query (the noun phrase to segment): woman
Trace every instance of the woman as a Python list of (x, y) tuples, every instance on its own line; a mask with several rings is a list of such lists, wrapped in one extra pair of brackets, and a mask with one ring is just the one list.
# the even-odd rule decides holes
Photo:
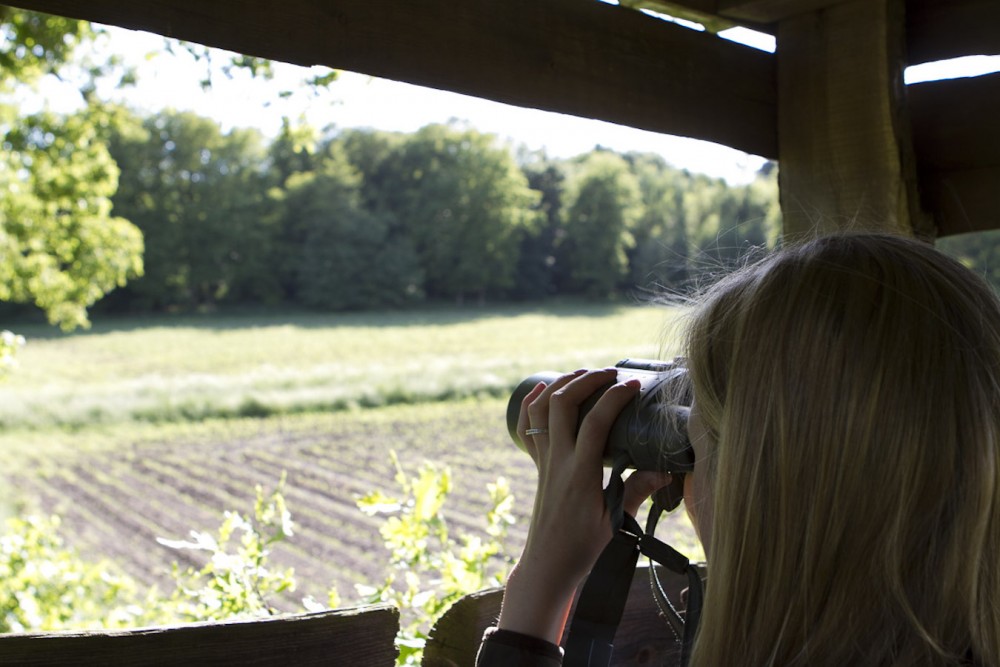
[[(791, 246), (717, 284), (707, 294), (688, 327), (686, 353), (694, 397), (689, 427), (696, 467), (685, 479), (685, 502), (710, 563), (703, 610), (690, 664), (697, 667), (733, 665), (1000, 665), (1000, 305), (988, 286), (964, 267), (919, 241), (883, 235), (842, 235)], [(479, 664), (495, 664), (498, 656), (527, 665), (559, 664), (558, 643), (575, 590), (611, 536), (601, 493), (601, 452), (611, 422), (638, 390), (632, 381), (613, 386), (576, 429), (577, 405), (614, 377), (613, 370), (571, 373), (530, 393), (522, 406), (519, 430), (539, 468), (539, 485), (526, 548), (508, 583), (498, 627), (484, 641)], [(642, 473), (628, 480), (627, 506), (633, 513), (645, 496), (669, 481), (670, 476)]]

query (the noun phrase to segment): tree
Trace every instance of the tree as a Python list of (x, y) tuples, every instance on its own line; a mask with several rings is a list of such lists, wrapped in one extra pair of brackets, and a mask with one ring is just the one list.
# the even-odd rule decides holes
[(569, 288), (572, 292), (596, 298), (607, 298), (613, 295), (628, 273), (627, 251), (633, 246), (632, 227), (640, 212), (640, 194), (637, 180), (622, 157), (607, 151), (595, 150), (585, 157), (570, 181), (566, 197), (565, 234), (560, 254), (568, 272)]
[(361, 176), (360, 189), (365, 207), (374, 212), (397, 211), (402, 207), (400, 187), (404, 178), (401, 170), (402, 149), (406, 139), (404, 134), (364, 129), (347, 129), (336, 135), (335, 142), (342, 147), (349, 161)]
[(0, 5), (0, 91), (8, 93), (19, 85), (33, 83), (45, 75), (55, 73), (68, 62), (79, 45), (93, 38), (94, 32), (89, 22), (22, 10)]
[[(111, 216), (111, 198), (117, 187), (119, 171), (105, 147), (106, 134), (115, 117), (93, 102), (83, 111), (65, 117), (46, 112), (22, 115), (15, 103), (0, 102), (0, 129), (3, 151), (0, 161), (0, 187), (6, 194), (0, 201), (0, 300), (34, 304), (44, 311), (50, 322), (67, 330), (89, 325), (87, 308), (109, 291), (142, 273), (143, 242), (140, 230), (123, 218)], [(74, 47), (93, 35), (87, 23), (0, 7), (0, 93), (6, 95), (61, 67), (72, 55)]]
[(488, 294), (499, 294), (513, 286), (521, 235), (535, 225), (538, 217), (534, 209), (537, 198), (506, 148), (497, 145), (493, 136), (449, 125), (428, 125), (407, 139), (402, 148), (396, 171), (397, 185), (385, 184), (392, 191), (393, 212), (409, 231), (423, 271), (428, 296), (461, 300), (470, 295), (483, 301)]
[(289, 179), (285, 205), (285, 227), (294, 229), (290, 237), (301, 239), (301, 244), (288, 250), (289, 267), (296, 280), (295, 292), (298, 300), (308, 306), (330, 310), (366, 309), (396, 306), (422, 298), (422, 277), (414, 251), (407, 236), (401, 232), (394, 218), (384, 212), (374, 212), (363, 206), (359, 174), (348, 162), (340, 146), (334, 144), (317, 172), (301, 173)]
[(146, 278), (129, 287), (129, 297), (150, 308), (211, 306), (228, 299), (232, 301), (278, 298), (278, 276), (272, 271), (270, 251), (274, 230), (263, 223), (267, 192), (261, 136), (254, 130), (234, 130), (224, 135), (216, 122), (188, 113), (165, 112), (142, 121), (141, 128), (117, 134), (112, 142), (113, 155), (124, 170), (120, 188), (114, 199), (115, 210), (131, 218), (142, 230), (147, 239)]
[(537, 226), (527, 231), (522, 237), (514, 286), (512, 293), (516, 298), (541, 298), (550, 296), (556, 292), (556, 257), (555, 246), (561, 230), (563, 190), (565, 175), (560, 164), (552, 162), (543, 156), (538, 156), (537, 160), (524, 161), (522, 168), (530, 188), (538, 193), (539, 198), (535, 208), (539, 218)]
[(744, 186), (730, 186), (724, 181), (699, 175), (692, 177), (684, 196), (684, 210), (699, 252), (693, 255), (692, 272), (698, 275), (725, 273), (746, 260), (748, 255), (753, 255), (773, 246), (777, 241), (780, 229), (780, 207), (778, 203), (776, 173), (773, 169), (765, 169), (751, 183)]
[(687, 179), (684, 173), (668, 166), (661, 156), (650, 154), (628, 154), (626, 158), (637, 176), (642, 200), (642, 211), (633, 229), (634, 246), (628, 251), (631, 283), (640, 289), (657, 288), (683, 292), (688, 279), (687, 265), (689, 252), (689, 243), (682, 204), (683, 190)]
[(954, 257), (965, 265), (979, 274), (996, 289), (1000, 289), (1000, 230), (990, 230), (945, 237), (937, 240), (936, 244), (939, 249)]

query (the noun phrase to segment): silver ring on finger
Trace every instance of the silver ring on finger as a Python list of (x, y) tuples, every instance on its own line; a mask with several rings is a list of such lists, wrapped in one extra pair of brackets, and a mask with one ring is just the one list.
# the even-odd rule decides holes
[(526, 429), (525, 433), (527, 436), (542, 435), (548, 433), (548, 428), (530, 428)]

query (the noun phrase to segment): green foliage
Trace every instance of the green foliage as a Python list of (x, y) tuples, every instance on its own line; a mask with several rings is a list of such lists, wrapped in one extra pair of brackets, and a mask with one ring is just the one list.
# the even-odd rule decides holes
[(606, 298), (614, 293), (626, 275), (628, 268), (627, 252), (633, 245), (632, 228), (640, 213), (640, 195), (638, 181), (623, 158), (610, 152), (595, 151), (586, 158), (570, 183), (565, 214), (565, 240), (560, 250), (563, 260), (569, 267), (569, 288), (591, 297)]
[(18, 350), (25, 345), (25, 337), (6, 330), (0, 331), (0, 380), (17, 364), (15, 357)]
[(428, 633), (436, 620), (462, 595), (503, 583), (511, 560), (503, 554), (503, 545), (508, 529), (515, 522), (511, 513), (514, 501), (507, 481), (502, 477), (488, 487), (491, 507), (486, 516), (485, 539), (467, 534), (457, 541), (451, 536), (442, 510), (451, 488), (451, 474), (448, 468), (425, 463), (415, 476), (407, 475), (393, 451), (392, 458), (397, 471), (395, 479), (402, 492), (402, 497), (389, 496), (377, 491), (360, 498), (357, 506), (367, 514), (388, 516), (379, 530), (390, 556), (389, 568), (383, 583), (372, 587), (358, 587), (367, 603), (389, 602), (401, 609), (401, 626), (397, 643), (400, 649), (399, 665), (419, 665)]
[(141, 230), (146, 240), (146, 276), (131, 284), (122, 298), (135, 300), (149, 308), (212, 306), (227, 298), (265, 301), (276, 293), (276, 280), (270, 268), (270, 258), (262, 251), (270, 247), (274, 232), (261, 216), (266, 199), (265, 179), (260, 166), (265, 156), (258, 132), (238, 129), (224, 135), (217, 123), (190, 113), (167, 113), (147, 119), (130, 118), (112, 138), (111, 150), (124, 175), (113, 201), (116, 212), (131, 219)]
[(691, 244), (681, 204), (685, 184), (682, 175), (678, 172), (667, 169), (662, 159), (652, 156), (632, 156), (633, 168), (639, 180), (642, 202), (642, 214), (633, 228), (634, 246), (628, 251), (630, 282), (638, 288), (664, 288), (679, 292), (686, 284), (690, 275), (687, 260), (691, 252)]
[(424, 275), (427, 294), (433, 298), (450, 298), (460, 301), (470, 295), (484, 301), (488, 294), (498, 294), (513, 286), (518, 251), (523, 233), (537, 224), (537, 194), (528, 188), (526, 179), (514, 162), (509, 151), (497, 145), (493, 136), (449, 125), (427, 125), (406, 140), (398, 157), (395, 174), (382, 185), (393, 193), (384, 192), (396, 217), (403, 221), (415, 248)]
[(192, 549), (203, 553), (208, 561), (202, 568), (182, 571), (174, 564), (176, 589), (169, 597), (161, 598), (155, 588), (141, 595), (135, 582), (108, 562), (87, 562), (76, 551), (66, 547), (59, 533), (60, 519), (33, 517), (9, 519), (0, 541), (0, 632), (18, 632), (118, 628), (268, 615), (273, 613), (269, 597), (295, 587), (292, 570), (274, 571), (267, 564), (272, 546), (292, 535), (292, 521), (283, 499), (284, 477), (275, 490), (268, 493), (258, 486), (253, 516), (246, 517), (236, 512), (227, 512), (216, 536), (192, 530), (190, 540), (159, 540), (162, 544), (177, 549)]
[(111, 216), (111, 197), (117, 189), (119, 170), (106, 148), (97, 121), (106, 117), (94, 108), (64, 118), (45, 112), (22, 117), (15, 128), (8, 125), (3, 140), (3, 154), (0, 158), (0, 187), (7, 195), (0, 200), (0, 300), (35, 304), (47, 314), (49, 321), (65, 330), (89, 326), (87, 308), (113, 288), (142, 273), (143, 238), (139, 230), (124, 218)]
[[(211, 88), (217, 70), (227, 78), (234, 78), (239, 72), (243, 72), (254, 78), (271, 81), (274, 77), (273, 61), (263, 58), (235, 53), (228, 55), (220, 65), (213, 56), (219, 55), (220, 50), (198, 44), (166, 38), (164, 42), (164, 49), (171, 54), (180, 51), (185, 52), (197, 62), (203, 63), (205, 67), (204, 76), (200, 82), (203, 89)], [(306, 78), (302, 83), (316, 94), (321, 89), (328, 88), (338, 77), (339, 73), (335, 70), (326, 70)], [(295, 93), (286, 90), (278, 93), (281, 98), (288, 98)]]
[(996, 289), (1000, 290), (1000, 229), (981, 232), (962, 234), (939, 239), (936, 244), (939, 249), (955, 258), (981, 275)]
[(88, 22), (56, 16), (27, 11), (0, 5), (0, 92), (9, 92), (18, 84), (35, 82), (44, 75), (56, 72), (70, 60), (77, 46), (94, 36), (94, 32)]
[(301, 238), (301, 245), (290, 247), (287, 257), (290, 263), (286, 270), (294, 276), (295, 293), (304, 305), (327, 310), (357, 310), (400, 306), (421, 297), (423, 280), (415, 253), (408, 237), (400, 231), (395, 219), (386, 212), (375, 213), (364, 207), (360, 195), (360, 174), (348, 163), (340, 146), (334, 145), (325, 157), (320, 171), (293, 175), (287, 183), (285, 230), (297, 229), (292, 238)]
[[(0, 132), (3, 154), (0, 158), (0, 189), (6, 194), (0, 201), (0, 301), (34, 304), (44, 311), (50, 322), (66, 330), (88, 326), (87, 308), (113, 288), (142, 273), (142, 238), (138, 230), (122, 217), (111, 217), (111, 197), (117, 188), (119, 172), (105, 146), (106, 130), (113, 117), (92, 103), (84, 111), (65, 116), (44, 112), (22, 114), (16, 102), (0, 102)], [(17, 93), (19, 89), (61, 69), (73, 57), (75, 47), (95, 35), (88, 23), (0, 6), (0, 93)], [(101, 75), (110, 64), (91, 68), (91, 78)], [(92, 81), (84, 87), (92, 90)]]
[(75, 551), (66, 547), (58, 533), (59, 518), (26, 517), (7, 519), (4, 533), (0, 538), (0, 632), (50, 631), (73, 629), (116, 628), (132, 626), (144, 615), (134, 582), (106, 562), (90, 563), (83, 561)]
[(293, 535), (293, 524), (283, 496), (284, 474), (276, 489), (268, 493), (259, 484), (256, 488), (256, 499), (253, 516), (245, 516), (235, 511), (225, 511), (224, 519), (215, 536), (205, 532), (191, 531), (189, 540), (170, 540), (159, 538), (157, 542), (175, 549), (186, 549), (204, 553), (208, 560), (201, 569), (189, 568), (182, 571), (174, 564), (175, 592), (164, 605), (160, 616), (174, 617), (182, 621), (221, 620), (229, 618), (263, 616), (275, 613), (268, 598), (295, 587), (293, 569), (274, 571), (268, 562), (272, 546)]

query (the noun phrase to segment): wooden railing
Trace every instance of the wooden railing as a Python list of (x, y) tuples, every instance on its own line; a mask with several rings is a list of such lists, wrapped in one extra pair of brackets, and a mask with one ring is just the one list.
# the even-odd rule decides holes
[(222, 665), (261, 666), (266, 665), (303, 667), (340, 665), (355, 667), (393, 667), (397, 653), (393, 643), (399, 626), (399, 612), (388, 604), (360, 608), (253, 620), (195, 624), (116, 631), (73, 633), (17, 634), (0, 636), (0, 664), (22, 666), (117, 665), (133, 667), (172, 665), (195, 667)]
[[(615, 652), (611, 663), (612, 667), (636, 666), (651, 667), (672, 667), (680, 662), (680, 647), (660, 614), (651, 591), (648, 567), (640, 566), (634, 576), (627, 603), (615, 640)], [(498, 616), (503, 592), (500, 587), (468, 595), (451, 607), (434, 627), (424, 653), (423, 667), (464, 667), (473, 665), (479, 643), (485, 629), (494, 624)], [(672, 601), (679, 601), (682, 591), (688, 584), (686, 577), (658, 569), (660, 581)]]
[[(351, 609), (260, 619), (99, 632), (18, 634), (0, 636), (0, 664), (21, 666), (116, 665), (143, 667), (158, 665), (181, 665), (188, 667), (207, 665), (273, 665), (307, 667), (314, 665), (356, 667), (393, 667), (397, 653), (394, 642), (399, 626), (399, 611), (386, 604)], [(664, 666), (677, 664), (679, 648), (657, 610), (649, 586), (648, 569), (638, 568), (615, 643), (616, 649), (612, 665)], [(497, 620), (503, 589), (496, 588), (469, 595), (460, 600), (435, 624), (422, 661), (425, 667), (472, 667), (483, 631)], [(666, 573), (661, 578), (671, 598), (677, 600), (687, 579)]]

